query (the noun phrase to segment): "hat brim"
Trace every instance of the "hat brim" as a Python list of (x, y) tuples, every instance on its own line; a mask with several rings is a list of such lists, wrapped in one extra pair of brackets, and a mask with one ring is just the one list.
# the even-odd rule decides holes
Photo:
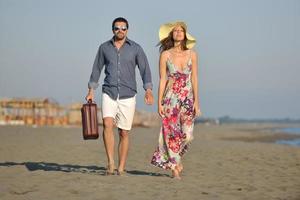
[[(159, 33), (159, 40), (161, 41), (167, 37), (168, 37), (169, 33), (177, 26), (179, 25), (181, 26), (187, 31), (187, 25), (183, 22), (174, 22), (172, 23), (167, 23), (160, 26)], [(188, 33), (186, 32), (187, 42), (187, 48), (189, 49), (193, 48), (196, 43), (196, 39)]]

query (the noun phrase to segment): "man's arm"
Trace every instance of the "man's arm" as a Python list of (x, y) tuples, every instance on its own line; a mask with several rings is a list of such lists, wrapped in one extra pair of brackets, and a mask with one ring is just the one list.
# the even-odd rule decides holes
[(151, 72), (149, 64), (146, 56), (142, 48), (139, 46), (138, 52), (137, 55), (137, 63), (140, 73), (141, 77), (143, 81), (143, 87), (145, 90), (145, 97), (144, 99), (146, 104), (151, 105), (153, 104), (154, 100), (152, 92), (153, 85), (152, 82)]
[(104, 61), (103, 48), (101, 44), (98, 50), (97, 54), (95, 58), (92, 70), (88, 84), (88, 89), (89, 87), (88, 93), (86, 97), (86, 101), (87, 100), (91, 99), (93, 102), (94, 98), (94, 91), (99, 85), (98, 80), (99, 82), (100, 75), (104, 65)]

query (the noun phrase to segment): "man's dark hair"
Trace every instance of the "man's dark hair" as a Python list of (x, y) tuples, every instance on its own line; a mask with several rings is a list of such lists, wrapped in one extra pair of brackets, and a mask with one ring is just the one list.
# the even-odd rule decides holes
[(126, 23), (127, 30), (129, 27), (128, 21), (124, 18), (122, 17), (117, 17), (119, 18), (114, 19), (112, 23), (112, 31), (114, 28), (114, 26), (116, 22), (122, 22)]

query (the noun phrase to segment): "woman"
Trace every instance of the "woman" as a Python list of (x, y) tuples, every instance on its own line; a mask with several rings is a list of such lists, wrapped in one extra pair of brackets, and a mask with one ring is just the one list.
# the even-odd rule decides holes
[(187, 33), (187, 25), (183, 22), (177, 22), (173, 23), (168, 23), (161, 26), (159, 31), (160, 45), (160, 62), (159, 60), (160, 78), (158, 96), (158, 112), (162, 119), (162, 125), (159, 137), (159, 144), (153, 156), (151, 163), (154, 165), (164, 169), (171, 169), (173, 178), (181, 179), (180, 174), (183, 169), (182, 157), (187, 150), (189, 144), (193, 138), (193, 130), (194, 118), (200, 115), (198, 92), (197, 65), (197, 55), (191, 48), (195, 45), (196, 41), (192, 36)]

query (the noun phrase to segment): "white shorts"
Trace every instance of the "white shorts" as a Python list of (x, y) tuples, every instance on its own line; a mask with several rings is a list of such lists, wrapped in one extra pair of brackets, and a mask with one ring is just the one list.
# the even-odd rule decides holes
[(105, 93), (103, 93), (102, 96), (102, 116), (103, 118), (107, 117), (111, 117), (114, 118), (115, 123), (118, 128), (125, 130), (131, 130), (135, 110), (136, 102), (136, 96), (130, 98), (122, 99), (117, 98), (117, 100), (114, 100)]

